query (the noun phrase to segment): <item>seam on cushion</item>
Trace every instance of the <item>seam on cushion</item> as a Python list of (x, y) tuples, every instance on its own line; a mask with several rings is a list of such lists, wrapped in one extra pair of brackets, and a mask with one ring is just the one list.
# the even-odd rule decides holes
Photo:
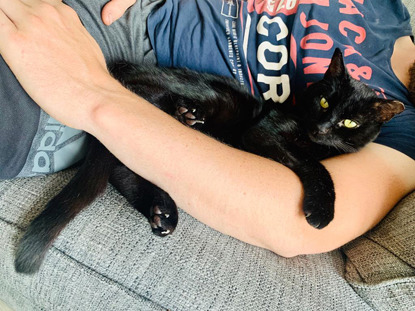
[(51, 250), (56, 251), (59, 255), (64, 257), (66, 259), (75, 263), (79, 266), (83, 268), (85, 272), (92, 276), (109, 285), (114, 285), (123, 291), (128, 295), (134, 298), (138, 298), (140, 297), (158, 306), (163, 310), (166, 310), (167, 308), (160, 305), (149, 298), (130, 289), (118, 282), (107, 276), (106, 276), (81, 262), (69, 255), (55, 246), (52, 245)]
[[(361, 280), (364, 280), (365, 278), (357, 267), (356, 263), (353, 260), (349, 259), (349, 260), (352, 264), (355, 270), (353, 271), (356, 273), (357, 273)], [(350, 284), (351, 284), (349, 280), (346, 281)]]
[(371, 284), (369, 285), (365, 283), (350, 283), (352, 287), (358, 288), (364, 290), (373, 290), (391, 287), (392, 286), (408, 284), (409, 285), (414, 285), (415, 288), (415, 277), (406, 277), (408, 278), (400, 279), (396, 279), (384, 281), (378, 284)]
[[(369, 307), (370, 309), (374, 309), (373, 308), (369, 303), (369, 302), (365, 300), (353, 285), (353, 284), (348, 281), (344, 273), (342, 277), (349, 288), (358, 296), (362, 303)], [(345, 269), (346, 267), (346, 262), (345, 264)]]
[(345, 268), (344, 278), (350, 286), (350, 281), (348, 280), (346, 276), (347, 274), (347, 268), (348, 262), (350, 262), (352, 266), (353, 264), (354, 270), (354, 272), (358, 274), (359, 277), (363, 280), (365, 279), (358, 268), (354, 260), (348, 256), (346, 251), (342, 248), (341, 249), (341, 250), (345, 257), (346, 255), (345, 266), (344, 264)]
[[(342, 253), (345, 258), (344, 263), (344, 270), (342, 278), (344, 279), (346, 283), (351, 289), (359, 298), (362, 302), (363, 303), (371, 309), (373, 309), (373, 306), (365, 299), (362, 296), (355, 287), (353, 283), (348, 280), (346, 276), (347, 272), (346, 270), (347, 268), (347, 261), (350, 261), (353, 266), (355, 266), (355, 265), (352, 260), (348, 257), (343, 249), (344, 248), (340, 248), (341, 253)], [(361, 275), (359, 270), (355, 267), (355, 270), (362, 280), (363, 278)]]
[[(403, 254), (397, 254), (401, 250), (397, 249), (394, 249), (392, 252), (392, 250), (387, 248), (382, 242), (382, 240), (377, 240), (379, 239), (375, 237), (375, 238), (368, 236), (371, 234), (366, 234), (365, 237), (382, 248), (388, 252), (392, 254), (402, 262), (404, 263), (413, 269), (415, 269), (415, 266), (411, 263), (406, 261), (408, 260), (405, 259), (401, 257), (405, 257), (401, 255)], [(401, 249), (402, 251), (402, 248)]]
[[(106, 284), (115, 286), (124, 292), (128, 295), (134, 298), (142, 298), (158, 306), (162, 310), (166, 310), (169, 308), (164, 307), (147, 297), (143, 295), (133, 291), (120, 283), (104, 275), (88, 266), (77, 260), (63, 251), (56, 247), (57, 246), (51, 245), (50, 251), (54, 251), (58, 254), (66, 259), (75, 263), (83, 269), (87, 273), (91, 276)], [(0, 221), (1, 221), (21, 231), (25, 231), (15, 223), (6, 220), (0, 217)], [(33, 301), (29, 296), (23, 295), (28, 300)], [(42, 311), (44, 307), (43, 307), (39, 307)], [(38, 304), (34, 303), (37, 308)]]
[(400, 257), (394, 252), (393, 252), (387, 248), (382, 244), (376, 240), (369, 236), (369, 234), (364, 234), (365, 238), (366, 238), (380, 247), (386, 251), (394, 256), (394, 258), (395, 258), (401, 262), (414, 269), (415, 269), (415, 267), (411, 264), (406, 261)]
[[(399, 284), (414, 284), (415, 286), (415, 276), (408, 276), (410, 277), (400, 278), (396, 278), (388, 280), (382, 281), (376, 284), (370, 284), (363, 282), (358, 282), (348, 281), (349, 284), (353, 287), (358, 287), (365, 290), (372, 289), (387, 287), (388, 287)], [(397, 256), (375, 240), (369, 237), (365, 233), (364, 237), (390, 253), (393, 254), (394, 258), (408, 265), (407, 263), (398, 257)], [(360, 273), (359, 269), (356, 268), (356, 265), (353, 260), (351, 260), (348, 256), (348, 260), (354, 265), (357, 272), (362, 279), (364, 279)], [(412, 267), (411, 265), (408, 266)]]
[(0, 221), (1, 221), (11, 226), (20, 230), (20, 231), (24, 231), (23, 227), (21, 227), (15, 223), (7, 220), (2, 217), (0, 217)]

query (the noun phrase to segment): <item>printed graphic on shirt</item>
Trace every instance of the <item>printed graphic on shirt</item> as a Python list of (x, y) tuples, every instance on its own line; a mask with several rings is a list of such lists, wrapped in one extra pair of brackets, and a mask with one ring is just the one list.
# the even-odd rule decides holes
[[(267, 1), (249, 0), (246, 5), (245, 11), (246, 21), (241, 20), (241, 26), (243, 29), (243, 49), (247, 62), (251, 91), (267, 100), (271, 99), (272, 101), (281, 103), (287, 100), (291, 93), (289, 69), (289, 42), (290, 38), (289, 25), (286, 24), (292, 21), (286, 17), (296, 13), (299, 1), (295, 0)], [(263, 92), (260, 94), (254, 91), (259, 89)], [(255, 80), (258, 85), (253, 85)]]
[(48, 174), (56, 172), (66, 168), (81, 160), (85, 153), (86, 138), (84, 132), (67, 127), (63, 125), (42, 111), (38, 130), (33, 141), (32, 146), (25, 165), (18, 176), (34, 176)]
[(234, 77), (254, 94), (279, 103), (284, 102), (291, 95), (300, 92), (311, 83), (321, 79), (327, 69), (336, 46), (342, 50), (347, 68), (353, 77), (366, 83), (384, 97), (406, 100), (406, 90), (396, 78), (390, 67), (390, 58), (396, 38), (411, 34), (408, 12), (400, 1), (380, 0), (206, 0), (192, 1), (168, 0), (163, 7), (149, 17), (149, 31), (159, 64), (167, 66), (187, 67), (196, 70)]
[[(244, 14), (240, 14), (240, 23), (243, 34), (243, 50), (247, 65), (247, 72), (254, 76), (249, 77), (250, 85), (252, 91), (258, 90), (262, 97), (281, 103), (287, 100), (292, 91), (299, 92), (311, 83), (321, 78), (329, 65), (333, 51), (336, 47), (340, 47), (344, 54), (346, 66), (351, 76), (370, 85), (382, 95), (383, 89), (378, 81), (372, 81), (373, 75), (374, 58), (381, 50), (367, 47), (373, 45), (373, 33), (369, 37), (367, 32), (374, 32), (373, 28), (365, 19), (364, 8), (364, 0), (340, 0), (336, 1), (322, 0), (250, 0), (242, 2)], [(377, 80), (387, 73), (381, 68), (381, 74), (377, 75)], [(363, 50), (365, 55), (358, 51)]]
[(222, 0), (222, 6), (221, 15), (224, 16), (236, 19), (237, 17), (238, 19), (239, 7), (239, 2), (236, 0)]

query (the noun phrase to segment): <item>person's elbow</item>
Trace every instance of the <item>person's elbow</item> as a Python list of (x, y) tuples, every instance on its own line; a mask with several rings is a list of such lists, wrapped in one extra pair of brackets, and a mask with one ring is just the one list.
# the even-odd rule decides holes
[(305, 222), (296, 227), (290, 229), (285, 232), (284, 236), (280, 236), (279, 238), (275, 237), (267, 241), (267, 248), (271, 251), (280, 256), (286, 258), (291, 258), (302, 255), (309, 255), (325, 253), (332, 251), (340, 247), (344, 244), (340, 239), (333, 239), (334, 236), (330, 227), (319, 230), (312, 227), (307, 223)]

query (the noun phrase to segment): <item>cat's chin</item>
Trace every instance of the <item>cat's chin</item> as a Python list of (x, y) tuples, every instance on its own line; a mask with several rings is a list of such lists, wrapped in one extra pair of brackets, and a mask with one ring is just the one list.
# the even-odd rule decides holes
[(332, 140), (328, 140), (326, 136), (322, 137), (320, 135), (316, 135), (312, 133), (310, 133), (309, 131), (308, 136), (312, 142), (321, 145), (326, 145), (330, 146), (332, 142)]

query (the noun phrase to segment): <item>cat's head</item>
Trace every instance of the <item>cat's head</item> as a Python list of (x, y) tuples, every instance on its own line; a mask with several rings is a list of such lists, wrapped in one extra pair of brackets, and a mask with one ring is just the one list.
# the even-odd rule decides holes
[(396, 100), (388, 100), (379, 98), (374, 91), (365, 84), (351, 77), (344, 64), (341, 51), (336, 48), (328, 69), (323, 79), (309, 86), (298, 100), (297, 105), (301, 113), (302, 122), (305, 126), (308, 135), (313, 142), (320, 144), (332, 146), (343, 152), (354, 152), (376, 138), (380, 131), (382, 124), (388, 121), (394, 116), (404, 110), (404, 105)]

